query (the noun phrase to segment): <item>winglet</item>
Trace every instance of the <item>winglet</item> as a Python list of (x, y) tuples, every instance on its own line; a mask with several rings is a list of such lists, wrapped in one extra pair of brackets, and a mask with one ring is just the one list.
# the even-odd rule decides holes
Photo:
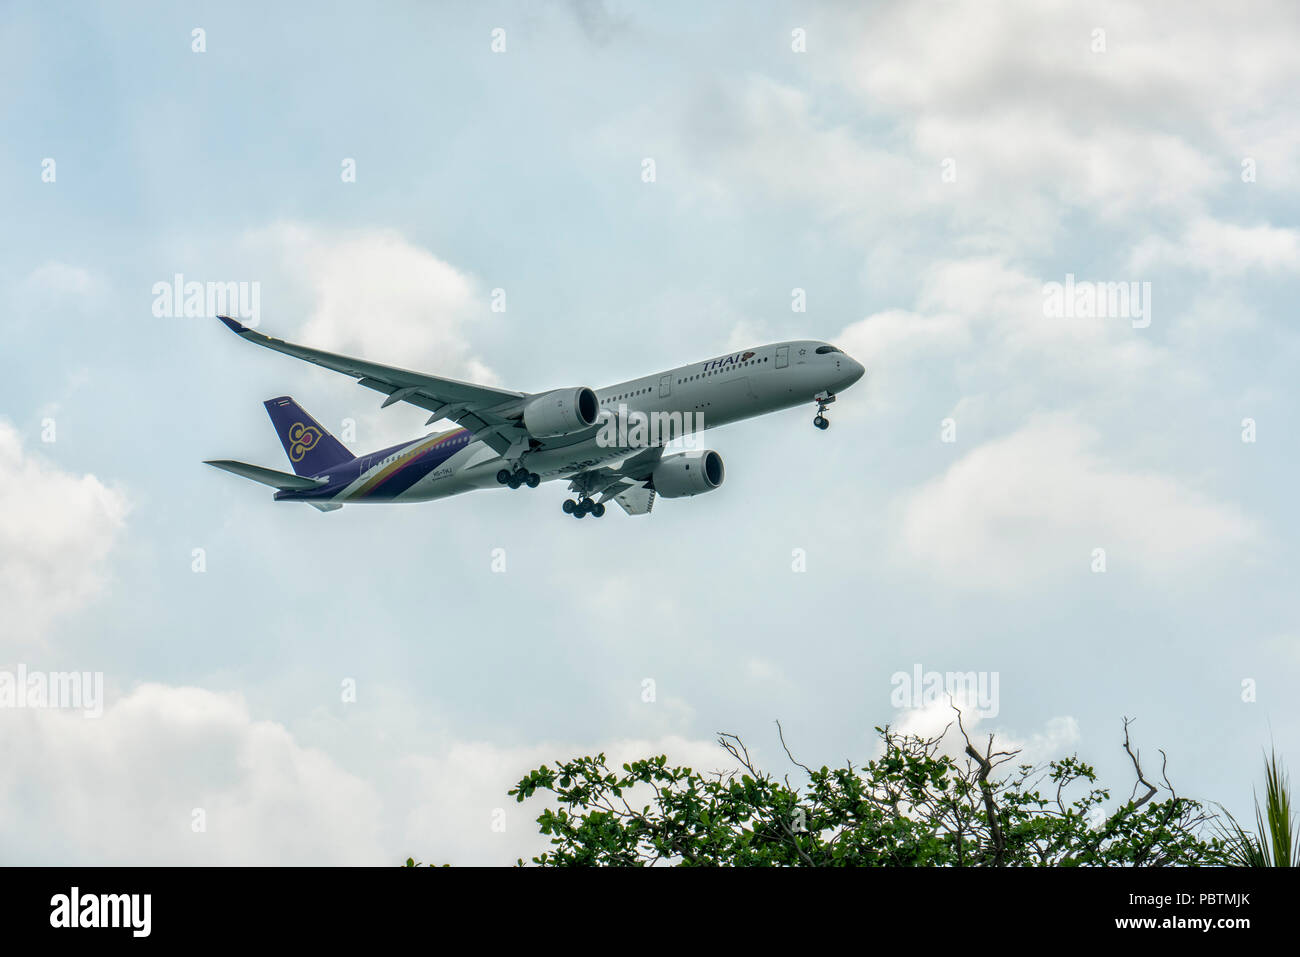
[(236, 320), (226, 316), (218, 316), (219, 319), (228, 327), (237, 334), (241, 334), (246, 331), (246, 327)]

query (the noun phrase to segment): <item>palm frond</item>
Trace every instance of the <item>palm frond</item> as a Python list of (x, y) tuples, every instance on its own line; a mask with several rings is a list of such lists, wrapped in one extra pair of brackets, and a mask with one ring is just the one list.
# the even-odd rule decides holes
[(1300, 840), (1297, 835), (1297, 823), (1292, 810), (1290, 784), (1289, 779), (1278, 760), (1275, 749), (1271, 749), (1265, 760), (1265, 802), (1261, 805), (1256, 791), (1255, 802), (1256, 834), (1251, 834), (1224, 808), (1224, 812), (1229, 824), (1219, 826), (1219, 837), (1224, 842), (1227, 862), (1232, 866), (1247, 867), (1300, 867)]
[(1266, 839), (1271, 845), (1272, 866), (1300, 866), (1300, 843), (1296, 838), (1296, 821), (1292, 811), (1289, 779), (1279, 764), (1274, 749), (1266, 762), (1265, 806), (1262, 814), (1257, 801), (1256, 806), (1257, 827), (1262, 842)]

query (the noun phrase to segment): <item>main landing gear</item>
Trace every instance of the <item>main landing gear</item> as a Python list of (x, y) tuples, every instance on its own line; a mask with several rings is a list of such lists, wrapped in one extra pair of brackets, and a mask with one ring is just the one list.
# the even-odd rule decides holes
[(512, 489), (517, 489), (522, 485), (526, 485), (530, 488), (536, 488), (540, 483), (540, 475), (521, 467), (512, 471), (504, 468), (500, 469), (496, 475), (498, 483), (508, 486)]
[(605, 516), (606, 506), (602, 503), (595, 502), (589, 498), (584, 496), (578, 500), (566, 499), (563, 503), (562, 508), (565, 513), (580, 519), (589, 513), (598, 518)]
[(814, 426), (820, 430), (826, 430), (830, 424), (824, 413), (825, 413), (829, 404), (834, 402), (836, 398), (833, 393), (825, 392), (814, 397), (818, 406), (817, 414), (813, 421)]

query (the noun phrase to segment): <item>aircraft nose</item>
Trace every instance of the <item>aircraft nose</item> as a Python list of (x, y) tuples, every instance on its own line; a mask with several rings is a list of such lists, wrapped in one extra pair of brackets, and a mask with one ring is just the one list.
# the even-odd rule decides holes
[(864, 366), (850, 357), (845, 356), (847, 369), (843, 383), (839, 388), (846, 388), (860, 380), (865, 374), (866, 370)]

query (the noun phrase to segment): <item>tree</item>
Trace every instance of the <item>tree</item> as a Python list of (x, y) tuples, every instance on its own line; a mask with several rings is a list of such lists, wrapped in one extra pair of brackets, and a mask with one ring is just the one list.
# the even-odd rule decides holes
[(738, 768), (704, 774), (668, 764), (666, 756), (647, 757), (611, 770), (603, 752), (531, 770), (509, 793), (519, 802), (544, 796), (552, 799), (536, 820), (552, 847), (531, 860), (537, 865), (854, 866), (970, 866), (1189, 865), (1226, 863), (1231, 849), (1223, 837), (1201, 835), (1218, 818), (1195, 800), (1178, 795), (1166, 775), (1163, 751), (1160, 787), (1149, 782), (1129, 739), (1129, 719), (1124, 719), (1124, 746), (1137, 778), (1127, 801), (1106, 813), (1111, 791), (1097, 784), (1095, 770), (1074, 755), (1041, 765), (1008, 766), (1020, 752), (996, 750), (992, 734), (982, 749), (972, 743), (956, 713), (965, 747), (961, 761), (941, 752), (945, 733), (927, 738), (876, 728), (883, 745), (881, 756), (861, 766), (813, 769), (787, 756), (808, 778), (802, 788), (759, 770), (739, 736), (720, 732), (718, 742)]

